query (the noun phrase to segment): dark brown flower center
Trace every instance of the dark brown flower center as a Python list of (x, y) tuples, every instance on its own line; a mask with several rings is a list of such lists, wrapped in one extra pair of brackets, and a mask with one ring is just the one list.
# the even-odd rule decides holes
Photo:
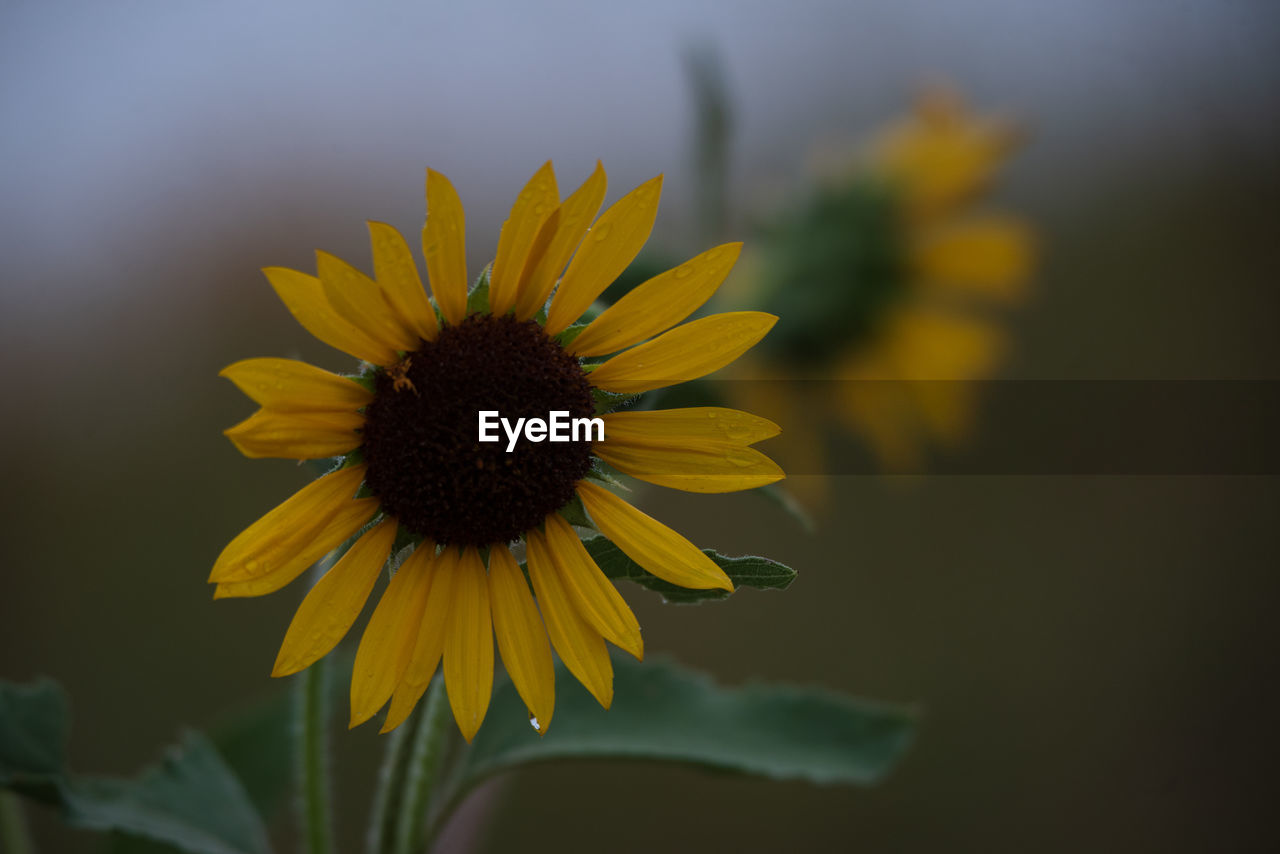
[(513, 541), (572, 499), (575, 485), (590, 469), (590, 442), (530, 442), (522, 437), (510, 453), (506, 433), (499, 427), (500, 442), (479, 442), (478, 412), (495, 411), (514, 425), (519, 417), (547, 419), (552, 411), (567, 411), (570, 418), (592, 416), (594, 409), (591, 388), (578, 362), (532, 321), (518, 321), (509, 316), (473, 315), (457, 326), (446, 326), (434, 342), (425, 342), (392, 370), (378, 373), (374, 401), (367, 407), (363, 449), (367, 468), (366, 483), (388, 513), (407, 529), (442, 544), (482, 546)]

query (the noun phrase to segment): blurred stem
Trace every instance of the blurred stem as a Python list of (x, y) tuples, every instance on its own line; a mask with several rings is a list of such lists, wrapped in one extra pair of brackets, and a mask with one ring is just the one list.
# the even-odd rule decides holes
[(421, 854), (427, 850), (447, 815), (433, 814), (434, 798), (439, 789), (450, 741), (451, 715), (442, 675), (437, 675), (429, 686), (411, 746), (399, 806), (394, 854)]
[(685, 68), (694, 103), (694, 139), (693, 164), (695, 172), (696, 211), (699, 246), (713, 244), (724, 239), (728, 217), (728, 150), (733, 118), (723, 61), (717, 49), (711, 43), (702, 43), (688, 49), (685, 56)]
[[(327, 655), (301, 672), (296, 682), (294, 712), (295, 753), (297, 765), (301, 832), (307, 854), (330, 854), (333, 850), (331, 808), (331, 789), (329, 780), (328, 729), (329, 720), (328, 659)], [(331, 562), (323, 561), (315, 567), (314, 580), (318, 580)]]
[(17, 796), (11, 792), (0, 792), (0, 844), (0, 849), (11, 854), (34, 854), (35, 848), (30, 835), (22, 805)]
[(389, 734), (383, 761), (380, 769), (372, 805), (367, 840), (367, 851), (371, 854), (389, 854), (395, 842), (398, 822), (398, 806), (404, 786), (408, 763), (412, 752), (410, 746), (419, 727), (421, 714), (416, 710), (406, 722)]

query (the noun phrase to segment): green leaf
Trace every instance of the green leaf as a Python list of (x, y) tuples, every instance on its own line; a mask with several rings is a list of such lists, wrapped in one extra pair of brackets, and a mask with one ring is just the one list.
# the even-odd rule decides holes
[[(69, 706), (64, 690), (49, 679), (28, 686), (0, 682), (0, 786), (61, 807), (68, 824), (92, 830), (113, 831), (167, 844), (192, 854), (265, 854), (270, 851), (264, 826), (239, 781), (207, 738), (194, 730), (185, 734), (180, 745), (171, 749), (161, 764), (144, 771), (136, 780), (73, 776), (66, 766), (66, 744), (69, 727)], [(128, 836), (113, 838), (113, 851), (156, 850), (156, 845), (131, 846)]]
[(9, 788), (46, 803), (58, 803), (59, 789), (65, 765), (66, 744), (69, 727), (69, 707), (65, 692), (55, 681), (42, 679), (30, 685), (18, 685), (0, 681), (0, 787)]
[[(633, 561), (612, 542), (601, 535), (583, 541), (586, 548), (605, 575), (610, 578), (625, 578), (661, 594), (666, 603), (693, 604), (705, 601), (723, 599), (731, 595), (728, 591), (717, 589), (704, 590), (683, 588), (654, 576)], [(724, 571), (737, 587), (750, 587), (758, 589), (786, 589), (796, 576), (796, 571), (778, 562), (759, 556), (728, 557), (708, 548), (702, 551)]]
[(224, 718), (209, 728), (209, 737), (223, 759), (244, 786), (247, 795), (261, 816), (268, 819), (281, 807), (294, 782), (293, 742), (288, 736), (292, 715), (292, 697), (289, 691), (281, 689), (272, 692), (266, 699)]
[(196, 731), (187, 731), (178, 747), (171, 748), (160, 764), (147, 769), (137, 779), (83, 778), (70, 782), (64, 791), (64, 811), (69, 824), (86, 829), (119, 831), (166, 843), (193, 854), (266, 854), (270, 849), (263, 825), (240, 784), (207, 738)]
[(557, 700), (554, 719), (546, 735), (539, 737), (527, 722), (525, 706), (510, 683), (504, 683), (496, 692), (484, 726), (463, 758), (453, 785), (453, 804), (484, 778), (509, 769), (538, 762), (568, 759), (634, 759), (673, 762), (782, 780), (801, 780), (813, 783), (871, 785), (881, 780), (902, 756), (913, 736), (915, 716), (909, 709), (843, 696), (817, 689), (755, 683), (732, 689), (715, 684), (711, 678), (659, 657), (642, 663), (620, 656), (614, 659), (615, 699), (611, 710), (604, 710), (561, 665), (557, 669)]

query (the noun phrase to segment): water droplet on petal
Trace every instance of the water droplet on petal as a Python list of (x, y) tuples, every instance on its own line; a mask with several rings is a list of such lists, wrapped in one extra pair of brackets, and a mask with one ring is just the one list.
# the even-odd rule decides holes
[(595, 242), (601, 242), (608, 238), (611, 228), (611, 226), (608, 222), (592, 229), (591, 233)]
[(533, 713), (529, 713), (529, 721), (532, 728), (536, 731), (540, 733), (542, 732), (542, 728), (539, 721)]

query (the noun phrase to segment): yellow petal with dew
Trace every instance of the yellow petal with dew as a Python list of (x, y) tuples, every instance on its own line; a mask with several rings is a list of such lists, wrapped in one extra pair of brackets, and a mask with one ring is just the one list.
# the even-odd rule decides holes
[(423, 231), (423, 249), (430, 285), (441, 312), (448, 323), (457, 324), (465, 317), (468, 289), (465, 242), (465, 213), (457, 192), (447, 178), (434, 170), (428, 170), (426, 185), (428, 214)]
[(554, 669), (547, 632), (525, 578), (506, 546), (496, 546), (490, 551), (488, 576), (494, 633), (506, 670), (536, 724), (539, 734), (545, 733), (552, 719), (555, 698)]
[(599, 530), (633, 560), (653, 575), (683, 587), (694, 589), (718, 588), (733, 591), (733, 584), (723, 570), (687, 539), (610, 492), (590, 482), (583, 481), (578, 484), (577, 493)]
[(242, 581), (263, 575), (279, 567), (280, 561), (264, 561), (264, 556), (272, 556), (293, 546), (316, 538), (325, 527), (328, 520), (351, 499), (363, 481), (365, 470), (364, 465), (357, 465), (324, 475), (306, 486), (248, 527), (225, 547), (216, 561), (209, 578), (210, 582)]
[(369, 229), (375, 277), (387, 301), (409, 333), (427, 341), (434, 340), (439, 330), (437, 317), (424, 288), (411, 252), (402, 234), (396, 228), (384, 223), (372, 221), (366, 223)]
[(614, 356), (589, 374), (591, 385), (604, 390), (629, 394), (642, 392), (702, 377), (729, 364), (757, 343), (777, 321), (777, 316), (760, 312), (746, 311), (717, 314), (696, 320), (670, 330), (659, 337)]
[(526, 537), (529, 573), (552, 644), (567, 668), (606, 709), (610, 706), (613, 698), (613, 671), (607, 648), (601, 635), (580, 614), (554, 562), (546, 539), (541, 532), (532, 529)]
[(219, 376), (230, 379), (240, 390), (257, 403), (267, 409), (284, 412), (352, 411), (371, 403), (373, 394), (357, 382), (303, 362), (280, 358), (253, 358), (236, 362), (219, 372)]
[(261, 564), (274, 567), (268, 571), (243, 580), (221, 581), (217, 583), (214, 598), (249, 597), (264, 595), (279, 590), (328, 553), (356, 534), (377, 512), (379, 503), (377, 499), (367, 498), (347, 502), (326, 520), (325, 525), (312, 540), (290, 539), (289, 544), (261, 557)]
[(535, 316), (547, 300), (574, 252), (580, 244), (600, 206), (606, 191), (607, 178), (601, 164), (597, 162), (596, 169), (583, 185), (566, 199), (560, 207), (554, 236), (518, 295), (515, 314), (519, 320), (527, 320)]
[(364, 416), (356, 411), (298, 412), (284, 412), (268, 409), (261, 409), (247, 419), (223, 432), (245, 456), (252, 458), (279, 458), (299, 460), (320, 459), (339, 456), (360, 447), (362, 440), (357, 431), (364, 423)]
[(458, 563), (458, 549), (447, 547), (434, 558), (429, 570), (430, 577), (426, 601), (409, 664), (395, 690), (389, 711), (381, 732), (389, 732), (404, 722), (427, 689), (443, 655), (453, 598), (452, 588)]
[(650, 445), (656, 447), (735, 444), (744, 446), (777, 436), (781, 431), (777, 424), (765, 418), (743, 411), (720, 407), (692, 407), (669, 410), (631, 411), (608, 413), (601, 416), (605, 426), (606, 444), (617, 440), (632, 445)]
[(470, 743), (482, 723), (491, 697), (494, 667), (493, 638), (488, 582), (484, 565), (475, 547), (466, 547), (458, 563), (452, 584), (452, 605), (444, 641), (444, 673), (448, 696), (456, 721), (465, 739)]
[(1030, 229), (1018, 219), (1004, 216), (988, 215), (924, 231), (911, 247), (910, 256), (916, 275), (929, 287), (969, 293), (994, 299), (1013, 300), (1023, 296), (1033, 262), (1034, 243)]
[(608, 641), (638, 658), (643, 659), (643, 643), (639, 624), (630, 608), (611, 581), (603, 574), (568, 523), (557, 514), (552, 514), (545, 521), (545, 534), (550, 553), (561, 578), (575, 603), (579, 614)]
[(387, 366), (395, 363), (398, 358), (394, 350), (388, 343), (373, 338), (339, 314), (329, 302), (320, 279), (288, 268), (268, 267), (263, 270), (274, 290), (296, 320), (316, 338), (346, 353), (373, 364)]
[(635, 258), (650, 235), (656, 217), (663, 177), (659, 175), (634, 190), (605, 211), (586, 234), (563, 277), (550, 306), (546, 328), (548, 335), (558, 334), (578, 319)]
[(327, 252), (316, 251), (317, 271), (329, 303), (347, 319), (372, 338), (386, 343), (395, 350), (408, 351), (415, 349), (419, 342), (418, 336), (407, 328), (395, 314), (377, 282), (341, 259)]
[(742, 243), (730, 243), (713, 248), (676, 267), (646, 281), (623, 296), (588, 325), (566, 348), (577, 356), (598, 356), (616, 352), (665, 331), (686, 318), (709, 299), (732, 269), (741, 251)]
[(491, 272), (489, 298), (492, 315), (499, 316), (505, 314), (516, 305), (520, 280), (536, 238), (546, 221), (558, 207), (560, 198), (552, 163), (548, 161), (533, 176), (519, 194), (501, 230), (497, 251)]
[(373, 717), (389, 700), (408, 666), (413, 653), (426, 604), (435, 546), (429, 541), (423, 541), (402, 564), (389, 583), (367, 625), (358, 648), (353, 669), (350, 696), (350, 726), (354, 727)]
[(592, 452), (605, 462), (626, 474), (657, 485), (700, 493), (723, 493), (755, 488), (782, 480), (786, 476), (781, 468), (767, 456), (752, 448), (732, 444), (658, 447), (648, 444), (633, 444), (610, 436), (605, 443), (596, 443)]
[(343, 638), (362, 610), (388, 557), (396, 534), (397, 522), (388, 519), (380, 523), (361, 537), (317, 582), (302, 601), (288, 629), (272, 671), (273, 676), (285, 676), (302, 670), (329, 652)]

